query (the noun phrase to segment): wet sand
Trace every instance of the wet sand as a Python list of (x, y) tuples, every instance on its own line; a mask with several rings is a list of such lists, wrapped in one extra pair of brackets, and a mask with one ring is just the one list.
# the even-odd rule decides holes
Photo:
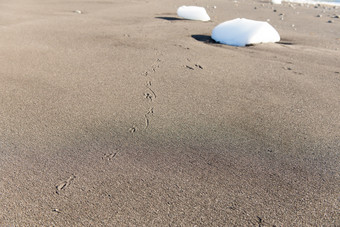
[[(283, 4), (273, 5), (266, 1), (173, 1), (102, 0), (98, 1), (13, 0), (0, 2), (0, 199), (0, 226), (271, 226), (339, 226), (340, 150), (340, 19), (332, 17), (340, 14), (340, 10), (332, 7)], [(235, 47), (214, 43), (210, 37), (212, 29), (220, 23), (239, 17), (269, 22), (281, 34), (281, 42), (244, 47)], [(181, 20), (175, 13), (180, 5), (197, 5), (206, 7), (212, 22)]]

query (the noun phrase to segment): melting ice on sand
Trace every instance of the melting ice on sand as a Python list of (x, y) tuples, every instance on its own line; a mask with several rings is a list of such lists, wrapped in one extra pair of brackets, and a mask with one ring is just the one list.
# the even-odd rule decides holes
[(242, 18), (243, 19), (237, 18), (238, 19), (231, 20), (220, 24), (213, 29), (212, 34), (212, 39), (220, 43), (235, 46), (245, 46), (249, 44), (267, 43), (280, 41), (280, 35), (269, 23), (260, 21), (256, 21)]
[(210, 19), (210, 18), (205, 9), (206, 8), (195, 6), (182, 6), (178, 8), (177, 12), (178, 16), (183, 18), (192, 20), (209, 21)]

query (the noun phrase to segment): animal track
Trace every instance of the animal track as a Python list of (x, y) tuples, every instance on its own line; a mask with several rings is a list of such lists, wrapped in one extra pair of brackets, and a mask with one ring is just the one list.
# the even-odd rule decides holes
[(200, 69), (204, 69), (203, 68), (201, 65), (195, 64), (195, 68), (196, 67)]
[(292, 69), (291, 67), (283, 67), (283, 69), (291, 71), (289, 70), (293, 70)]
[(106, 160), (111, 161), (114, 157), (115, 159), (115, 157), (118, 153), (118, 151), (115, 152), (107, 154), (103, 154), (105, 155), (101, 158), (104, 159), (108, 159)]
[(187, 68), (191, 70), (195, 70), (195, 67), (199, 69), (203, 69), (204, 68), (200, 65), (198, 64), (195, 64), (194, 67), (192, 67), (188, 65), (186, 65), (186, 69)]
[(144, 96), (145, 98), (150, 100), (151, 101), (156, 98), (156, 94), (155, 93), (152, 89), (148, 87), (146, 93), (145, 91)]
[(129, 127), (129, 132), (131, 133), (135, 133), (137, 130), (138, 129), (134, 126), (133, 125), (130, 129)]
[(299, 75), (303, 75), (303, 73), (292, 70), (294, 69), (290, 67), (283, 67), (283, 69), (290, 71), (291, 71), (295, 74)]
[(144, 96), (145, 98), (150, 100), (151, 101), (156, 98), (156, 93), (149, 87), (153, 84), (152, 83), (151, 81), (147, 81), (146, 86), (147, 90), (148, 91), (144, 92)]
[(158, 63), (162, 61), (159, 59), (158, 58), (155, 62), (155, 63), (152, 64), (150, 68), (151, 69), (142, 73), (143, 76), (147, 76), (151, 73), (155, 73), (157, 68), (161, 67), (160, 66)]
[(154, 107), (150, 108), (148, 112), (144, 115), (145, 119), (145, 129), (147, 129), (148, 128), (150, 123), (149, 119), (149, 115), (153, 115), (154, 111), (153, 108)]
[(75, 175), (71, 175), (68, 179), (63, 181), (57, 185), (56, 186), (56, 193), (59, 194), (61, 190), (65, 190), (76, 177)]
[(182, 48), (186, 50), (191, 50), (189, 49), (191, 48), (187, 47), (182, 46), (184, 45), (178, 44), (173, 45), (181, 48)]
[[(154, 63), (150, 66), (149, 70), (143, 72), (142, 75), (146, 77), (148, 77), (148, 79), (145, 84), (146, 87), (144, 92), (143, 94), (144, 98), (151, 102), (153, 102), (157, 97), (156, 93), (153, 89), (152, 86), (151, 75), (156, 72), (159, 67), (160, 69), (160, 65), (161, 59), (157, 58)], [(154, 107), (152, 106), (150, 106), (148, 112), (144, 114), (145, 126), (145, 130), (149, 127), (150, 123), (150, 116), (153, 115), (154, 111)], [(134, 126), (129, 129), (129, 132), (133, 133), (137, 131), (137, 128)]]

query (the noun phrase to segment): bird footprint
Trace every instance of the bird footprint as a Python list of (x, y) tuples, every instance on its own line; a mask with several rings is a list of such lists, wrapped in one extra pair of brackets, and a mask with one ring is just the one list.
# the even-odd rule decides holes
[(63, 181), (57, 185), (56, 186), (56, 193), (59, 194), (61, 190), (65, 190), (76, 177), (75, 175), (71, 175), (68, 179)]

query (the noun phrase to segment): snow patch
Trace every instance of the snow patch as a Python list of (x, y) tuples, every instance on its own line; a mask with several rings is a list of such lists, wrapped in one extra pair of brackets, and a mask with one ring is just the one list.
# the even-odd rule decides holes
[(211, 37), (217, 42), (229, 45), (236, 46), (245, 46), (249, 44), (268, 43), (272, 43), (280, 41), (280, 35), (269, 23), (265, 22), (246, 19), (242, 18), (243, 19), (237, 18), (238, 19), (231, 20), (220, 24), (213, 29)]
[(192, 6), (182, 6), (178, 8), (177, 12), (178, 16), (186, 19), (204, 21), (209, 21), (210, 19), (210, 18), (206, 11), (204, 7)]

